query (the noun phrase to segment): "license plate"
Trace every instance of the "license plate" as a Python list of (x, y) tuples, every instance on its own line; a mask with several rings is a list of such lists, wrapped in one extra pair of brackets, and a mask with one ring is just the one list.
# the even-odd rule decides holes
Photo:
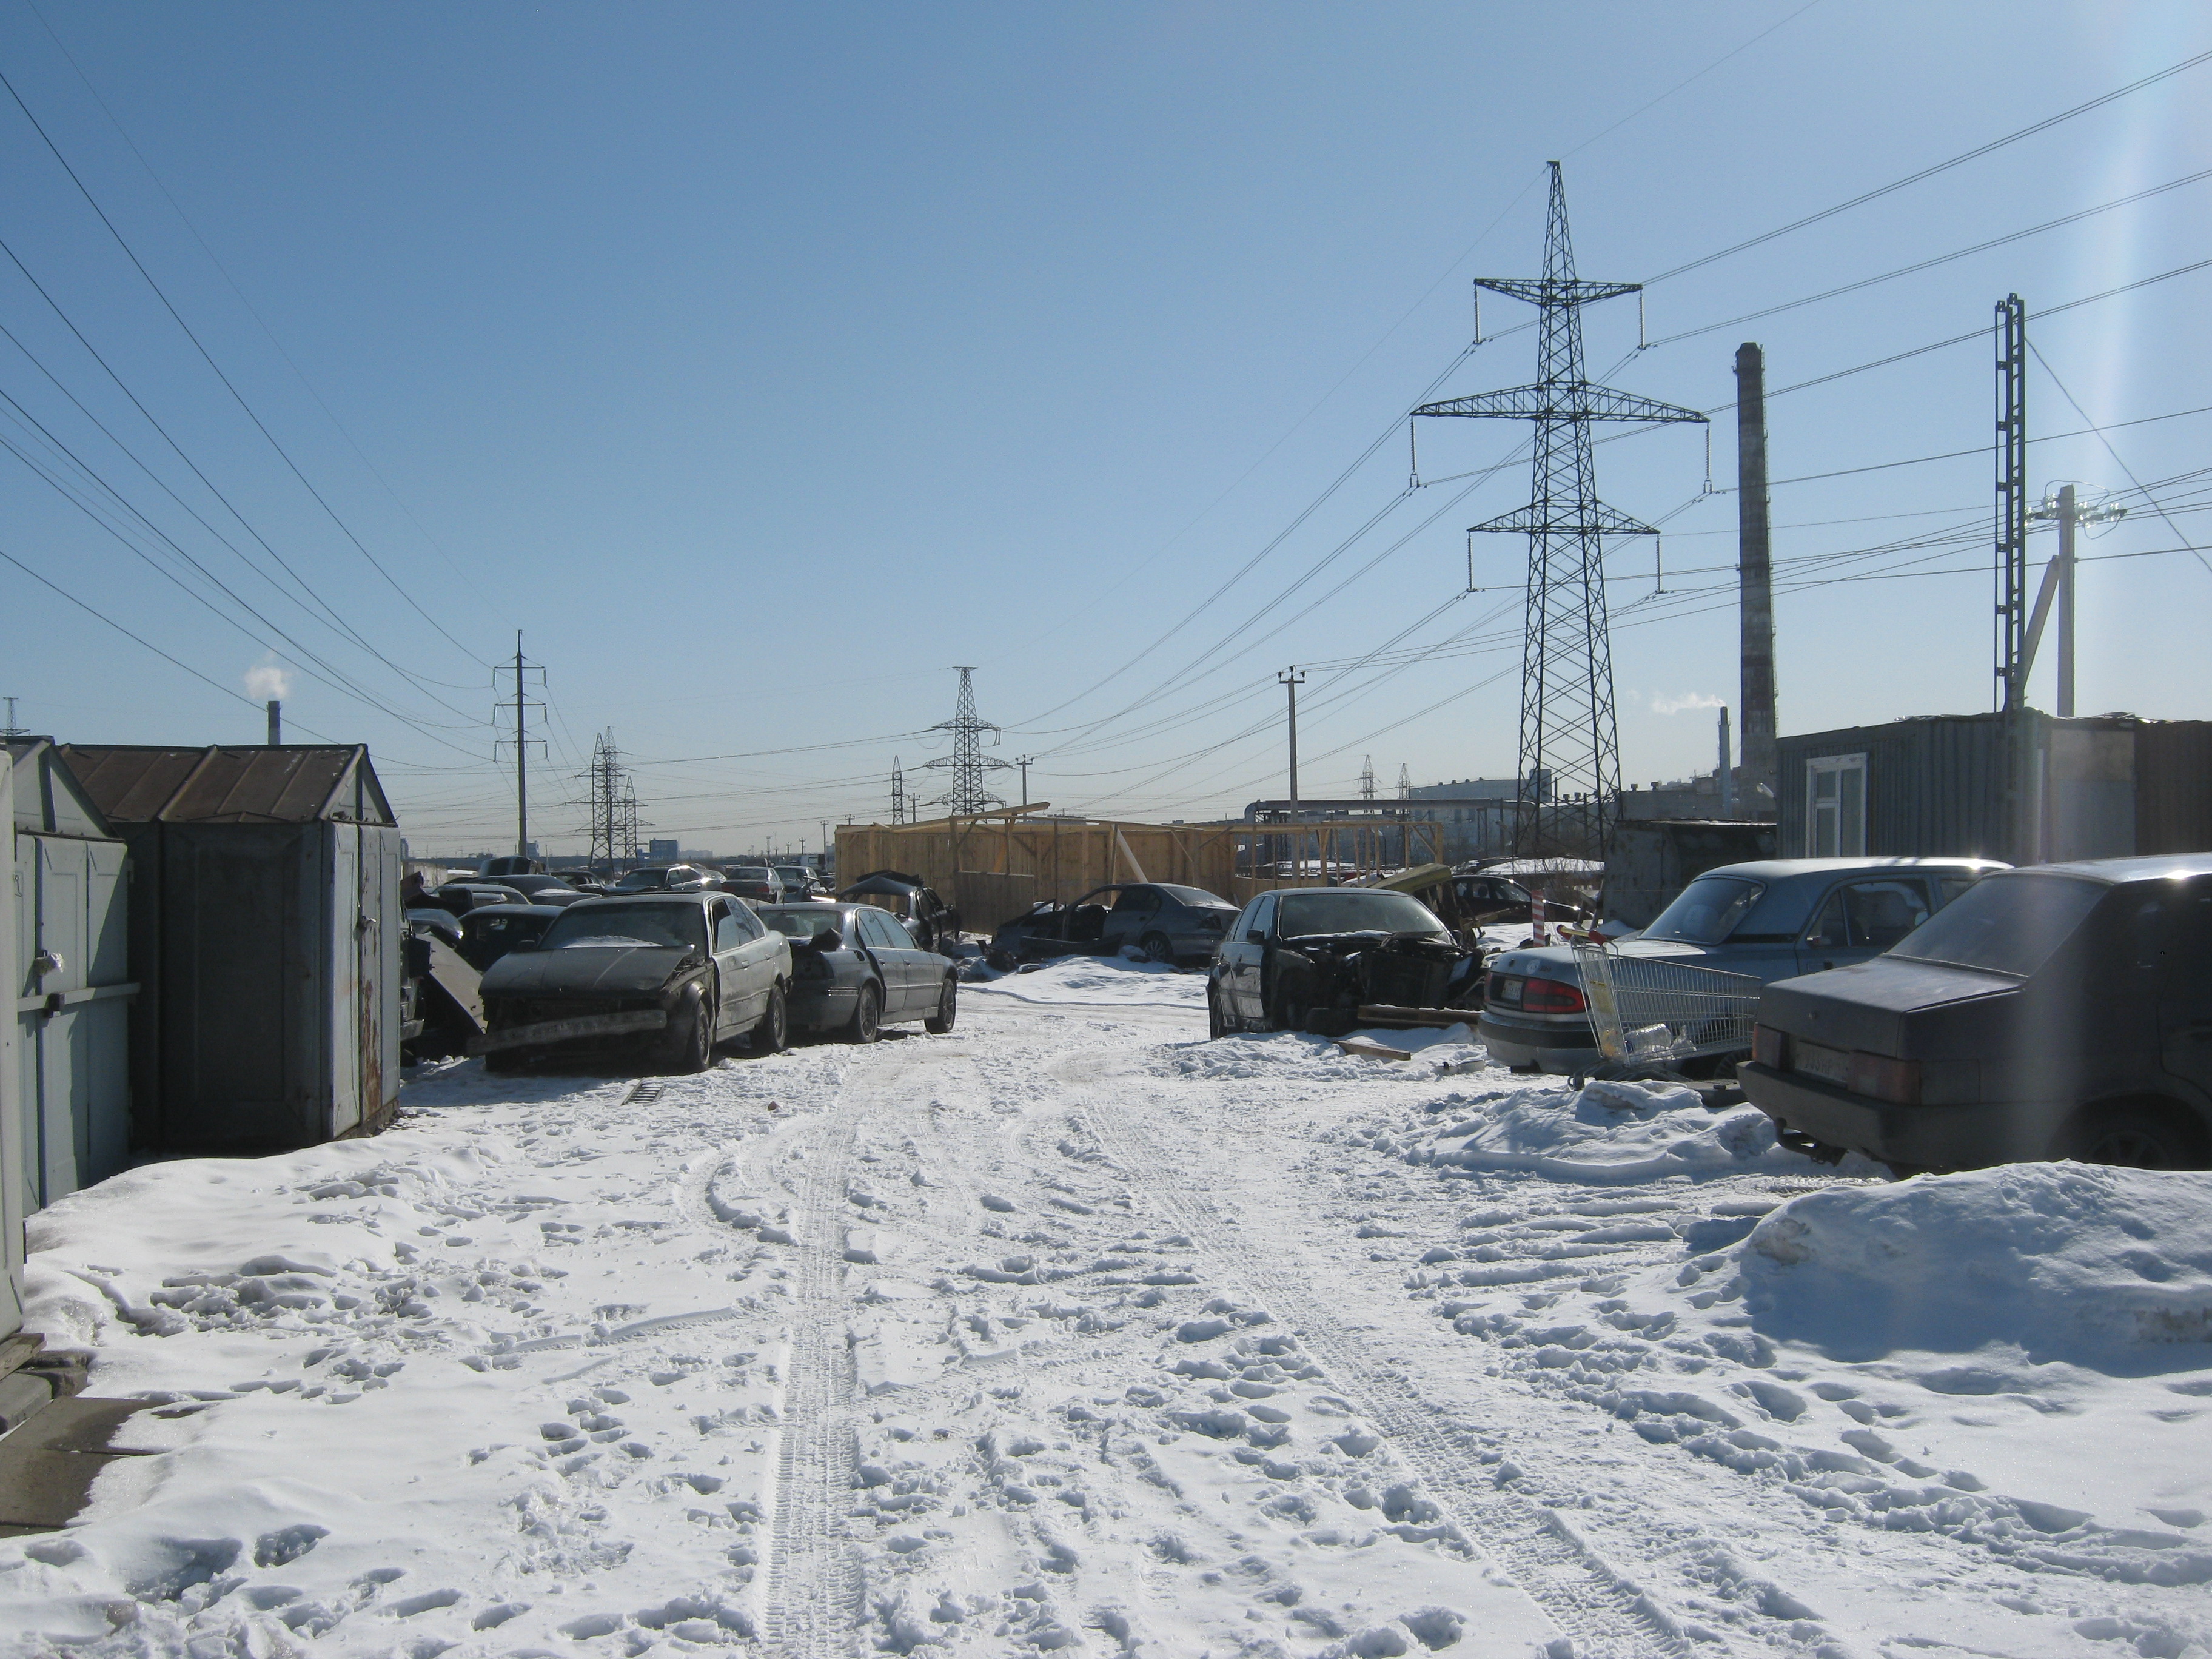
[(1793, 1069), (1840, 1085), (1848, 1083), (1849, 1054), (1844, 1051), (1798, 1039), (1793, 1043)]

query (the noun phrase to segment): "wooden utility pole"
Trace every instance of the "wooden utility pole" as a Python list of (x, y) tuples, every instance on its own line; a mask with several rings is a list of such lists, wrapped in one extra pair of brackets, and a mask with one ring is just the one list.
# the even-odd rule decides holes
[(1279, 682), (1285, 687), (1288, 699), (1288, 777), (1293, 869), (1294, 878), (1302, 873), (1302, 841), (1299, 832), (1300, 811), (1297, 772), (1297, 756), (1296, 713), (1296, 690), (1307, 678), (1293, 666), (1279, 674)]

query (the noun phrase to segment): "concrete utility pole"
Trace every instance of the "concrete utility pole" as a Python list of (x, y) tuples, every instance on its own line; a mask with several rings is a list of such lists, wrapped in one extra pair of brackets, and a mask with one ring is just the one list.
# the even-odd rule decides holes
[(1306, 676), (1292, 666), (1279, 674), (1279, 682), (1285, 687), (1288, 699), (1288, 777), (1291, 831), (1291, 842), (1294, 876), (1302, 870), (1302, 840), (1297, 829), (1300, 819), (1298, 792), (1296, 712), (1296, 689), (1305, 682)]
[(2067, 483), (2027, 515), (2027, 520), (2055, 520), (2059, 531), (2059, 551), (2045, 571), (2026, 629), (2018, 674), (2022, 700), (2055, 596), (2058, 620), (2057, 712), (2061, 718), (2072, 718), (2075, 709), (2075, 588), (2077, 530), (2082, 524), (2111, 521), (2126, 515), (2125, 507), (2107, 505), (2085, 509), (2077, 503), (2077, 485)]
[(529, 742), (526, 727), (526, 674), (531, 672), (544, 672), (539, 665), (527, 663), (522, 653), (522, 632), (517, 631), (517, 647), (512, 665), (500, 665), (494, 668), (495, 687), (498, 674), (511, 672), (515, 677), (514, 708), (517, 803), (516, 855), (526, 858), (529, 854), (526, 757)]
[(1740, 344), (1735, 361), (1739, 386), (1738, 416), (1741, 750), (1747, 800), (1753, 800), (1764, 785), (1778, 816), (1777, 721), (1766, 433), (1764, 412), (1763, 349), (1756, 342)]

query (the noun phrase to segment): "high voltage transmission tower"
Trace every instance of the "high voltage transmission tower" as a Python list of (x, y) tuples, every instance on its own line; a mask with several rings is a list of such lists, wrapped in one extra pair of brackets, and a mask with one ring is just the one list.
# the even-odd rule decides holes
[(587, 866), (596, 875), (604, 868), (610, 874), (623, 863), (635, 864), (638, 857), (639, 805), (631, 776), (621, 764), (620, 752), (609, 729), (595, 737), (592, 757), (581, 780), (586, 784), (589, 813)]
[(1517, 533), (1529, 538), (1515, 843), (1522, 854), (1563, 852), (1602, 854), (1618, 806), (1620, 768), (1602, 562), (1604, 537), (1657, 534), (1656, 529), (1601, 503), (1595, 493), (1591, 428), (1594, 421), (1705, 422), (1698, 411), (1592, 384), (1586, 377), (1580, 307), (1640, 290), (1641, 284), (1578, 281), (1576, 276), (1559, 163), (1552, 163), (1544, 276), (1538, 279), (1476, 279), (1475, 286), (1540, 307), (1539, 379), (1532, 385), (1425, 404), (1416, 416), (1525, 419), (1534, 422), (1532, 503), (1470, 528), (1470, 533)]
[(1409, 767), (1407, 763), (1402, 763), (1396, 788), (1397, 798), (1404, 801), (1411, 799), (1413, 787)]
[(908, 822), (909, 801), (900, 758), (895, 756), (890, 780), (890, 822), (894, 826)]
[(1370, 755), (1364, 759), (1359, 786), (1361, 799), (1370, 801), (1376, 799), (1377, 787)]
[(924, 763), (927, 769), (949, 770), (954, 775), (951, 789), (934, 804), (945, 805), (952, 815), (974, 815), (1005, 802), (984, 787), (987, 772), (1011, 769), (1010, 762), (982, 754), (981, 737), (989, 732), (996, 743), (1001, 728), (979, 719), (971, 684), (973, 666), (959, 666), (960, 684), (954, 718), (929, 729), (952, 732), (954, 752)]

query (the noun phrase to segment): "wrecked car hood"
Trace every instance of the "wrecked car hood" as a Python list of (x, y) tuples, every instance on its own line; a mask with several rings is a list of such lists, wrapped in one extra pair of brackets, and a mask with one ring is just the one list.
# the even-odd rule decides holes
[(600, 995), (625, 996), (657, 992), (684, 966), (701, 960), (696, 952), (682, 947), (636, 945), (623, 946), (580, 945), (554, 950), (513, 952), (502, 957), (483, 976), (483, 994), (542, 997)]

